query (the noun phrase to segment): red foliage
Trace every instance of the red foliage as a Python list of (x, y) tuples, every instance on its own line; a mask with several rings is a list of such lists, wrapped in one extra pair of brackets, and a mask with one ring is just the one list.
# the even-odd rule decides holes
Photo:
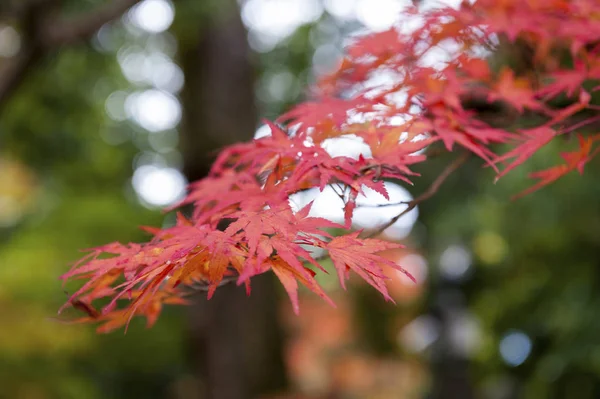
[[(577, 132), (579, 149), (563, 154), (565, 163), (530, 175), (539, 182), (522, 194), (539, 189), (571, 171), (581, 170), (598, 152), (599, 135), (592, 128), (600, 117), (591, 95), (600, 88), (600, 3), (596, 0), (480, 0), (472, 4), (465, 2), (457, 9), (443, 8), (419, 12), (423, 23), (411, 32), (395, 28), (359, 38), (350, 46), (338, 71), (322, 79), (317, 86), (318, 97), (298, 106), (277, 120), (285, 126), (270, 124), (272, 136), (229, 147), (220, 154), (207, 178), (192, 184), (185, 203), (195, 205), (191, 219), (180, 217), (176, 226), (164, 230), (152, 229), (156, 237), (147, 244), (112, 244), (95, 249), (62, 278), (66, 280), (80, 278), (86, 281), (67, 303), (85, 312), (89, 319), (103, 321), (102, 332), (127, 324), (133, 315), (144, 315), (152, 325), (164, 303), (182, 303), (181, 285), (207, 284), (209, 297), (224, 279), (234, 277), (250, 291), (250, 277), (272, 270), (282, 282), (298, 312), (297, 290), (299, 282), (329, 301), (314, 277), (315, 272), (326, 272), (308, 250), (313, 247), (328, 251), (342, 284), (352, 270), (388, 298), (382, 264), (402, 269), (376, 253), (396, 245), (352, 233), (332, 238), (326, 228), (349, 228), (357, 197), (366, 186), (387, 197), (383, 179), (400, 179), (408, 182), (416, 174), (409, 168), (428, 159), (423, 150), (440, 140), (448, 152), (459, 146), (479, 157), (498, 172), (498, 178), (517, 167), (551, 141)], [(289, 202), (289, 195), (312, 187), (324, 188), (334, 183), (346, 187), (344, 227), (309, 215), (310, 206), (295, 212)], [(462, 104), (468, 97), (503, 106), (537, 124), (524, 129), (490, 126)], [(505, 67), (497, 72), (487, 59), (499, 44), (516, 42), (531, 49), (534, 66), (524, 73)], [(325, 140), (349, 134), (359, 137), (371, 148), (371, 157), (332, 157), (321, 145)], [(571, 105), (553, 109), (552, 101), (561, 98), (571, 99)], [(443, 62), (431, 65), (431, 55), (446, 49)], [(91, 304), (103, 297), (111, 300), (100, 312)], [(377, 85), (368, 80), (382, 73), (393, 77)], [(503, 155), (495, 154), (494, 145), (502, 142), (510, 149)], [(231, 222), (223, 232), (216, 227), (225, 221)], [(409, 9), (405, 14), (415, 17), (418, 9)], [(509, 160), (513, 160), (501, 172), (497, 168)]]

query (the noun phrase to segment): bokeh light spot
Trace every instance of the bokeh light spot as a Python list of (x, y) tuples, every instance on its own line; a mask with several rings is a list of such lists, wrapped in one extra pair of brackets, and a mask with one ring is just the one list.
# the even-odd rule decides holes
[(145, 0), (132, 8), (129, 14), (130, 21), (137, 27), (151, 33), (159, 33), (167, 30), (171, 25), (174, 19), (174, 8), (170, 1), (164, 0)]
[(185, 193), (187, 183), (183, 175), (177, 170), (173, 168), (164, 168), (153, 165), (143, 165), (136, 169), (132, 178), (132, 184), (142, 203), (147, 206), (152, 207), (162, 207), (171, 205), (182, 199)]
[(523, 332), (514, 330), (506, 333), (501, 340), (499, 346), (500, 355), (507, 365), (514, 367), (521, 365), (526, 360), (530, 353), (532, 348), (532, 343), (530, 338)]

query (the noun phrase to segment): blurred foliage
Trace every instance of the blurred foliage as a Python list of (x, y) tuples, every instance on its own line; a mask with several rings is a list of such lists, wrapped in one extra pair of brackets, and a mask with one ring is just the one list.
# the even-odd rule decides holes
[[(425, 250), (430, 256), (433, 274), (432, 301), (439, 286), (456, 287), (464, 293), (466, 305), (476, 316), (482, 329), (480, 350), (474, 354), (472, 378), (482, 397), (499, 398), (596, 398), (600, 393), (599, 365), (600, 323), (594, 315), (600, 300), (600, 274), (598, 270), (598, 255), (600, 247), (600, 210), (598, 206), (600, 169), (597, 163), (590, 164), (582, 176), (575, 173), (541, 191), (514, 201), (510, 197), (529, 185), (527, 174), (544, 168), (564, 151), (572, 137), (548, 146), (521, 170), (515, 170), (492, 185), (493, 172), (487, 168), (479, 168), (474, 164), (466, 166), (459, 175), (452, 178), (437, 195), (421, 207), (421, 220), (427, 228)], [(464, 245), (472, 251), (474, 260), (473, 271), (463, 284), (444, 282), (436, 267), (439, 257), (445, 248), (454, 244)], [(510, 330), (523, 331), (533, 342), (532, 352), (522, 365), (511, 367), (503, 363), (499, 350), (500, 339)]]
[(105, 98), (113, 91), (127, 87), (114, 55), (86, 45), (63, 49), (43, 62), (9, 102), (0, 119), (0, 342), (0, 398), (19, 398), (30, 399), (168, 397), (178, 377), (182, 376), (183, 359), (181, 311), (174, 311), (148, 335), (143, 325), (132, 325), (128, 335), (97, 336), (92, 326), (72, 326), (58, 320), (55, 313), (67, 297), (58, 278), (80, 254), (80, 250), (115, 240), (140, 241), (147, 239), (147, 235), (138, 229), (139, 224), (160, 225), (163, 219), (161, 212), (147, 210), (139, 205), (129, 185), (133, 159), (139, 150), (130, 140), (116, 146), (108, 144), (104, 138), (108, 130), (114, 135), (131, 135), (132, 126), (109, 121), (104, 109)]

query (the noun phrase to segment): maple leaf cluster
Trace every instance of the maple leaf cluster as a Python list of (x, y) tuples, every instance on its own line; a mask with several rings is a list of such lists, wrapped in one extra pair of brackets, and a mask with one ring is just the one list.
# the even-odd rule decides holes
[[(229, 147), (221, 152), (207, 177), (190, 185), (189, 194), (182, 204), (193, 204), (194, 211), (190, 217), (179, 216), (175, 226), (165, 229), (149, 229), (155, 237), (146, 244), (112, 244), (96, 248), (61, 278), (65, 280), (83, 279), (83, 285), (66, 303), (87, 313), (83, 320), (102, 321), (100, 332), (126, 325), (134, 315), (144, 315), (151, 326), (164, 304), (184, 303), (185, 287), (204, 283), (210, 297), (223, 282), (234, 279), (249, 290), (252, 277), (272, 270), (290, 295), (294, 310), (298, 312), (298, 282), (331, 303), (315, 278), (315, 273), (326, 273), (313, 251), (322, 251), (331, 259), (343, 287), (352, 271), (389, 298), (384, 271), (385, 264), (406, 273), (401, 266), (377, 254), (400, 245), (372, 238), (350, 230), (357, 198), (367, 187), (390, 199), (383, 181), (394, 178), (409, 183), (417, 174), (410, 168), (428, 159), (427, 149), (438, 142), (447, 152), (461, 146), (495, 170), (499, 178), (520, 165), (554, 139), (577, 134), (578, 148), (562, 154), (564, 163), (530, 175), (539, 181), (522, 194), (530, 193), (574, 170), (580, 171), (599, 152), (600, 133), (593, 131), (600, 120), (600, 106), (593, 104), (593, 93), (600, 90), (600, 3), (595, 0), (480, 0), (473, 3), (464, 2), (457, 8), (409, 9), (404, 11), (405, 23), (384, 31), (353, 38), (338, 69), (315, 85), (314, 100), (299, 105), (269, 125), (272, 135)], [(296, 210), (289, 199), (293, 194), (312, 188), (324, 189), (332, 184), (344, 188), (344, 225), (310, 216), (310, 205)], [(538, 122), (516, 129), (514, 124), (489, 125), (465, 104), (469, 98), (504, 107), (509, 113)], [(533, 67), (524, 72), (505, 67), (493, 68), (493, 53), (501, 46), (518, 45), (530, 49)], [(371, 151), (357, 158), (331, 155), (325, 148), (325, 141), (350, 135), (363, 141)], [(331, 236), (330, 228), (346, 230), (344, 235)], [(496, 154), (498, 143), (510, 149), (503, 154)], [(97, 310), (98, 300), (106, 305)]]

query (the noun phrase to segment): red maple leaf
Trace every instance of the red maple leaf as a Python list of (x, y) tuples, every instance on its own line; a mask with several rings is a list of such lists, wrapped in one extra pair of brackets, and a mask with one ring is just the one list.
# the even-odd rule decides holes
[(413, 276), (396, 263), (377, 254), (379, 252), (389, 249), (402, 248), (402, 245), (375, 239), (363, 239), (359, 238), (359, 231), (348, 235), (336, 237), (324, 246), (328, 251), (331, 259), (337, 271), (341, 286), (346, 289), (345, 281), (349, 278), (349, 271), (352, 270), (367, 282), (381, 292), (386, 299), (392, 301), (388, 293), (385, 282), (388, 277), (384, 274), (381, 264), (387, 265), (407, 275), (411, 280), (415, 281)]
[(505, 154), (496, 158), (493, 162), (500, 163), (512, 158), (516, 158), (513, 162), (508, 165), (502, 172), (498, 174), (498, 178), (502, 177), (510, 171), (524, 162), (528, 159), (541, 148), (551, 141), (555, 137), (557, 133), (555, 130), (543, 125), (542, 127), (521, 131), (522, 135), (523, 143), (517, 146), (513, 149)]
[[(600, 119), (599, 108), (583, 87), (600, 79), (600, 24), (600, 3), (595, 0), (479, 0), (473, 4), (464, 1), (457, 10), (449, 7), (422, 11), (420, 27), (401, 33), (399, 26), (355, 39), (338, 71), (322, 79), (312, 101), (300, 104), (276, 120), (286, 126), (266, 121), (272, 135), (225, 148), (219, 155), (206, 179), (190, 184), (188, 197), (181, 203), (194, 205), (194, 213), (189, 219), (179, 215), (175, 226), (166, 229), (144, 228), (155, 236), (146, 244), (111, 244), (94, 249), (63, 276), (63, 280), (80, 279), (84, 282), (66, 304), (85, 313), (84, 321), (99, 321), (103, 332), (128, 324), (132, 316), (141, 315), (153, 324), (164, 303), (180, 303), (186, 291), (181, 286), (206, 285), (209, 298), (225, 279), (235, 278), (249, 287), (250, 277), (273, 270), (290, 296), (294, 312), (298, 312), (298, 282), (330, 302), (313, 275), (325, 271), (312, 254), (310, 247), (327, 250), (343, 286), (352, 270), (388, 298), (382, 264), (406, 273), (400, 266), (378, 255), (379, 251), (400, 246), (349, 232), (357, 197), (368, 187), (388, 198), (383, 179), (399, 179), (410, 183), (413, 176), (412, 165), (428, 159), (423, 150), (440, 140), (449, 152), (458, 144), (494, 166), (509, 161), (499, 177), (521, 165), (556, 136), (579, 132)], [(290, 195), (309, 188), (339, 187), (343, 204), (345, 227), (309, 215), (310, 205), (294, 213), (289, 204)], [(580, 171), (600, 150), (594, 147), (600, 136), (578, 134), (579, 149), (561, 154), (565, 163), (530, 175), (539, 182), (518, 196), (535, 191), (574, 170)], [(518, 39), (531, 48), (534, 73), (519, 73), (508, 67), (494, 74), (481, 49), (493, 51), (499, 43)], [(493, 104), (502, 101), (527, 117), (527, 128), (516, 131), (508, 122), (497, 128), (480, 121), (479, 115), (464, 107), (464, 99), (470, 97)], [(321, 145), (325, 140), (352, 134), (364, 139), (372, 154), (355, 158), (331, 156)], [(427, 58), (434, 51), (443, 49), (445, 43), (454, 43), (453, 50), (444, 56), (443, 64), (433, 67)], [(579, 100), (552, 110), (545, 101), (579, 94)], [(504, 155), (495, 156), (495, 143), (504, 143), (510, 147)], [(347, 229), (346, 234), (335, 238), (328, 234), (328, 228)], [(444, 178), (461, 163), (453, 163), (439, 175)], [(98, 299), (110, 303), (97, 311)], [(384, 71), (392, 77), (378, 80)], [(433, 195), (430, 188), (422, 198)]]
[(489, 93), (488, 97), (488, 101), (492, 102), (498, 100), (502, 100), (516, 108), (519, 112), (523, 112), (526, 107), (532, 110), (544, 110), (545, 106), (535, 98), (535, 92), (531, 89), (529, 80), (522, 78), (515, 78), (513, 69), (504, 68), (501, 72), (498, 80), (495, 84), (494, 90)]
[(579, 147), (577, 151), (561, 153), (561, 157), (564, 159), (565, 163), (560, 165), (555, 166), (548, 169), (536, 172), (530, 174), (529, 177), (540, 180), (538, 183), (518, 194), (513, 197), (515, 199), (531, 193), (555, 181), (570, 172), (576, 170), (582, 175), (584, 166), (588, 162), (599, 152), (599, 148), (592, 152), (592, 147), (594, 142), (600, 139), (599, 135), (592, 136), (585, 138), (581, 135), (578, 135)]

